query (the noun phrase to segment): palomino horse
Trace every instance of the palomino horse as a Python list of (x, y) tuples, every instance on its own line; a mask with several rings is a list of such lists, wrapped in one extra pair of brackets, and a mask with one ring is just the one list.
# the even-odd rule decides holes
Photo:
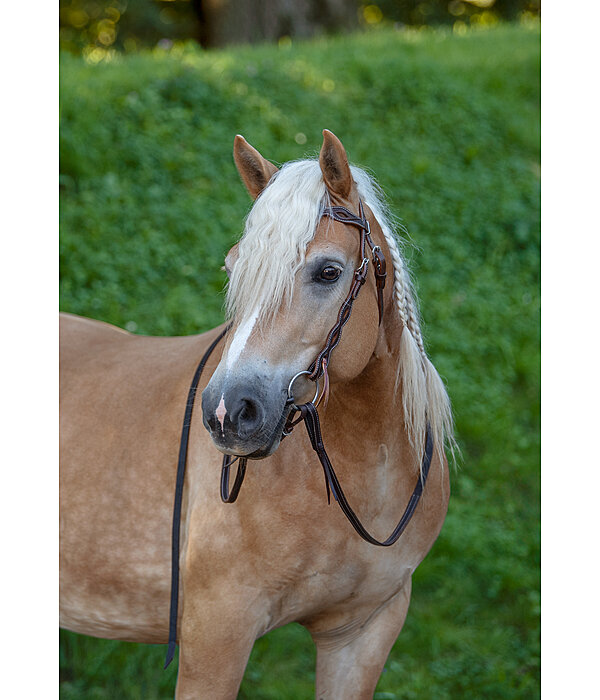
[[(296, 620), (308, 629), (317, 647), (316, 694), (318, 698), (371, 698), (390, 649), (404, 624), (411, 592), (411, 575), (436, 540), (446, 513), (450, 487), (443, 443), (453, 441), (450, 408), (443, 384), (425, 353), (408, 274), (377, 186), (364, 171), (348, 165), (345, 149), (333, 133), (326, 131), (319, 159), (287, 163), (279, 170), (238, 135), (233, 159), (254, 201), (243, 237), (227, 256), (229, 331), (207, 360), (199, 385), (203, 397), (191, 419), (182, 503), (178, 625), (176, 630), (180, 651), (176, 698), (235, 698), (255, 639), (275, 628)], [(189, 383), (199, 360), (224, 328), (189, 337), (141, 337), (95, 321), (64, 314), (61, 329), (61, 625), (92, 636), (161, 644), (168, 639), (171, 562), (171, 526), (179, 439)], [(392, 546), (376, 547), (355, 533), (333, 499), (329, 505), (317, 456), (303, 430), (289, 431), (290, 418), (301, 398), (309, 405), (316, 387), (310, 380), (318, 379), (320, 430), (331, 462), (358, 517), (379, 537), (388, 535), (414, 492), (422, 464), (428, 460), (429, 474), (422, 497), (400, 540)], [(253, 459), (237, 503), (224, 505), (219, 497), (221, 453)], [(376, 255), (387, 260), (387, 285), (377, 265)], [(351, 297), (354, 306), (349, 316), (339, 309)], [(328, 478), (336, 500), (341, 495)]]

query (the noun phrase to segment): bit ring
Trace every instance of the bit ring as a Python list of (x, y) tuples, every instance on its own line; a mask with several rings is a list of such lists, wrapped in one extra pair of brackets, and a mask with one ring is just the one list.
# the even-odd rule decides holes
[[(311, 375), (311, 371), (306, 370), (299, 372), (293, 376), (288, 386), (288, 401), (293, 401), (294, 399), (292, 391), (293, 384), (300, 376), (305, 375)], [(316, 392), (314, 397), (310, 403), (314, 403), (317, 399), (319, 395), (319, 383), (317, 378), (316, 382)], [(294, 402), (293, 406), (297, 408), (296, 404)]]

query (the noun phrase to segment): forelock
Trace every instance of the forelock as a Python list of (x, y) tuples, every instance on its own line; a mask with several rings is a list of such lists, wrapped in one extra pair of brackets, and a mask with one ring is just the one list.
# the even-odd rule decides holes
[(241, 321), (250, 316), (258, 307), (259, 321), (263, 321), (272, 316), (285, 300), (291, 300), (295, 275), (304, 262), (307, 246), (313, 238), (324, 207), (328, 204), (329, 198), (317, 159), (287, 162), (275, 175), (269, 184), (257, 199), (246, 219), (244, 234), (239, 243), (237, 260), (232, 271), (227, 293), (227, 312), (229, 317)]

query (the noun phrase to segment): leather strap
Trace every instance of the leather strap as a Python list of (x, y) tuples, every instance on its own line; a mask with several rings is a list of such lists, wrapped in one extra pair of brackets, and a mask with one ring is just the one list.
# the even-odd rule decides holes
[(227, 326), (211, 344), (200, 361), (192, 380), (188, 394), (184, 416), (181, 436), (177, 470), (173, 513), (172, 536), (171, 581), (170, 615), (169, 626), (169, 640), (164, 668), (166, 669), (171, 662), (175, 654), (177, 631), (177, 621), (179, 590), (179, 566), (180, 532), (182, 501), (185, 472), (190, 428), (194, 402), (199, 381), (207, 361), (218, 344), (231, 327)]
[[(221, 498), (224, 503), (232, 503), (236, 501), (244, 479), (247, 463), (247, 457), (237, 457), (232, 460), (231, 455), (224, 455), (222, 464), (220, 492)], [(239, 460), (235, 480), (231, 492), (229, 490), (229, 474), (231, 465), (237, 460)]]
[(368, 259), (363, 258), (363, 263), (354, 273), (354, 279), (347, 297), (340, 308), (336, 322), (329, 332), (324, 346), (317, 357), (314, 361), (309, 369), (310, 373), (309, 379), (315, 381), (323, 374), (324, 368), (328, 365), (331, 354), (340, 341), (343, 328), (349, 319), (352, 311), (353, 304), (362, 286), (366, 280)]
[(323, 468), (327, 489), (328, 503), (330, 503), (330, 491), (332, 492), (341, 509), (356, 532), (366, 541), (377, 546), (387, 547), (393, 545), (403, 533), (413, 515), (422, 494), (430, 468), (433, 451), (433, 440), (431, 436), (429, 423), (426, 428), (425, 449), (421, 471), (414, 489), (403, 514), (395, 528), (387, 539), (380, 541), (373, 537), (364, 527), (348, 502), (326, 452), (322, 439), (319, 418), (314, 404), (308, 403), (298, 407), (304, 421), (311, 444), (316, 453)]
[(364, 261), (366, 254), (366, 245), (370, 247), (374, 269), (378, 299), (379, 319), (379, 324), (381, 324), (383, 313), (383, 291), (385, 284), (387, 275), (386, 270), (386, 261), (380, 246), (374, 244), (370, 234), (370, 226), (364, 214), (363, 201), (359, 199), (359, 217), (343, 206), (335, 206), (323, 208), (323, 215), (342, 223), (352, 225), (358, 227), (361, 233), (361, 240), (360, 245), (361, 257)]
[(370, 235), (370, 226), (365, 216), (362, 201), (359, 200), (359, 217), (343, 206), (324, 207), (323, 215), (345, 224), (356, 226), (360, 231), (360, 249), (361, 263), (354, 273), (354, 278), (347, 296), (340, 308), (336, 322), (329, 332), (324, 346), (309, 369), (311, 373), (309, 379), (315, 381), (325, 374), (331, 354), (340, 341), (343, 328), (349, 319), (354, 302), (361, 288), (366, 281), (369, 261), (367, 247), (370, 248), (376, 282), (378, 302), (379, 324), (381, 324), (383, 315), (383, 292), (386, 280), (386, 261), (380, 247), (375, 245)]

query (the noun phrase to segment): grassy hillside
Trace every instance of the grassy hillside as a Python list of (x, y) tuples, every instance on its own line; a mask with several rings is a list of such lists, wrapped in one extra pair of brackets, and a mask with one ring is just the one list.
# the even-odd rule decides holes
[[(204, 330), (222, 321), (223, 256), (241, 232), (249, 200), (233, 166), (231, 151), (234, 134), (241, 133), (268, 158), (280, 162), (318, 153), (324, 126), (340, 136), (352, 161), (373, 171), (409, 236), (406, 249), (417, 283), (429, 354), (450, 388), (463, 458), (455, 475), (449, 513), (440, 538), (414, 577), (413, 598), (406, 625), (390, 656), (375, 698), (535, 698), (539, 689), (539, 30), (511, 26), (457, 36), (444, 32), (385, 32), (276, 47), (253, 47), (206, 53), (192, 47), (127, 56), (94, 66), (65, 55), (61, 64), (61, 308), (150, 334), (187, 334)], [(61, 632), (61, 698), (166, 698), (172, 696), (176, 668), (162, 672), (163, 648), (103, 641)], [(252, 700), (313, 697), (314, 653), (309, 635), (297, 624), (269, 634), (256, 644), (239, 697)]]

